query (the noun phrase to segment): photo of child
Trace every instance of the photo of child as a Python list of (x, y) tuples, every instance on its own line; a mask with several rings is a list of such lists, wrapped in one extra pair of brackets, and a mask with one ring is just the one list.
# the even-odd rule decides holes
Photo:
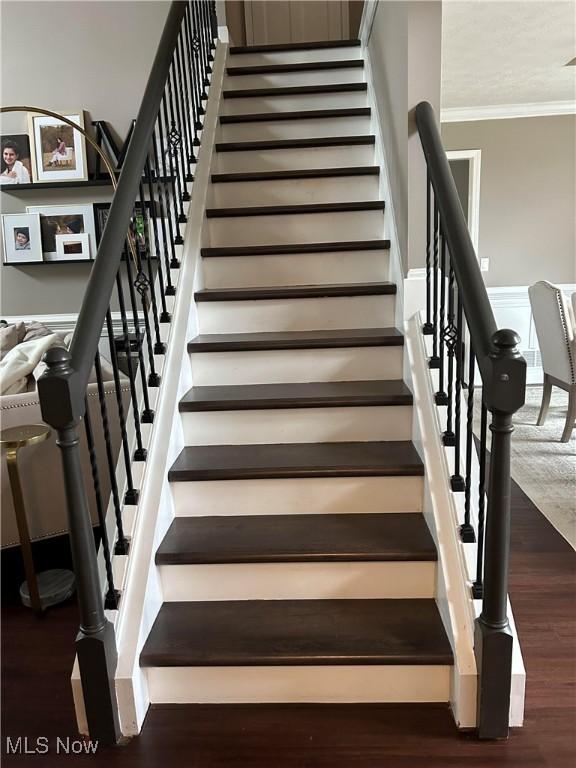
[(59, 124), (57, 125), (44, 125), (40, 127), (40, 131), (42, 154), (42, 164), (44, 170), (74, 170), (76, 167), (76, 157), (75, 159), (73, 128), (65, 124)]
[(0, 138), (1, 150), (0, 184), (25, 184), (31, 182), (31, 173), (30, 148), (28, 136), (24, 135), (5, 135)]
[(14, 244), (15, 250), (30, 250), (30, 233), (28, 227), (22, 227), (14, 230)]

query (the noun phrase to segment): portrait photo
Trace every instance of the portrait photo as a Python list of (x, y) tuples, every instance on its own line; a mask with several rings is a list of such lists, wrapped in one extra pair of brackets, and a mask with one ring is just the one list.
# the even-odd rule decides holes
[[(82, 133), (60, 119), (38, 114), (29, 114), (29, 121), (30, 139), (32, 154), (32, 172), (35, 181), (60, 181), (87, 180), (86, 149), (86, 143)], [(64, 116), (82, 128), (84, 127), (84, 118), (83, 112), (62, 112)]]
[(88, 235), (88, 247), (84, 249), (84, 253), (88, 254), (87, 258), (96, 252), (96, 239), (93, 205), (61, 205), (59, 206), (27, 206), (27, 213), (39, 213), (44, 260), (53, 261), (61, 260), (62, 254), (58, 255), (57, 238), (63, 235)]
[(16, 134), (12, 135), (4, 135), (0, 136), (0, 184), (27, 184), (32, 182), (30, 147), (29, 137), (24, 134)]
[(8, 264), (38, 262), (43, 262), (42, 240), (40, 224), (40, 218), (38, 214), (7, 214), (2, 216), (3, 241), (4, 247), (4, 263)]

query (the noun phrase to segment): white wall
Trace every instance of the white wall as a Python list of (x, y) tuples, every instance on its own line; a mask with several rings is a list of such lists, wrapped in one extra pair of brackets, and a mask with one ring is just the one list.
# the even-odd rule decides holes
[(400, 249), (405, 270), (422, 267), (425, 263), (426, 170), (419, 139), (416, 131), (413, 110), (421, 100), (429, 101), (438, 114), (440, 105), (441, 61), (441, 0), (432, 0), (408, 2), (379, 0), (368, 40), (368, 48), (380, 122), (387, 157)]

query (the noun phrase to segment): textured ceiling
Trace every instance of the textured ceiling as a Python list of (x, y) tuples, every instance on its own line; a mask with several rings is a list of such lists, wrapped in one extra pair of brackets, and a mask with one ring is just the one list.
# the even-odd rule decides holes
[(442, 104), (443, 109), (496, 105), (567, 101), (576, 99), (576, 68), (564, 66), (576, 55), (576, 0), (521, 0), (511, 1), (489, 0), (443, 0)]

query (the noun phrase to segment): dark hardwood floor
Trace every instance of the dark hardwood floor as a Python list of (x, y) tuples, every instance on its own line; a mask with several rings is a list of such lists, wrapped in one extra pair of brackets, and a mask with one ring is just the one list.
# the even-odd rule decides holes
[[(83, 765), (130, 768), (300, 768), (490, 768), (509, 765), (518, 768), (573, 768), (576, 763), (576, 554), (539, 512), (517, 486), (513, 485), (513, 513), (510, 591), (528, 673), (525, 728), (513, 731), (508, 742), (483, 743), (456, 731), (449, 711), (443, 706), (318, 706), (214, 707), (208, 706), (154, 707), (149, 712), (142, 735), (122, 747), (99, 750), (95, 756), (56, 755), (55, 738), (77, 737), (69, 682), (77, 617), (73, 602), (51, 611), (41, 621), (8, 597), (2, 600), (2, 765), (28, 765), (49, 768)], [(37, 736), (48, 736), (50, 751), (44, 755), (6, 755), (6, 737), (28, 736), (31, 749)]]

